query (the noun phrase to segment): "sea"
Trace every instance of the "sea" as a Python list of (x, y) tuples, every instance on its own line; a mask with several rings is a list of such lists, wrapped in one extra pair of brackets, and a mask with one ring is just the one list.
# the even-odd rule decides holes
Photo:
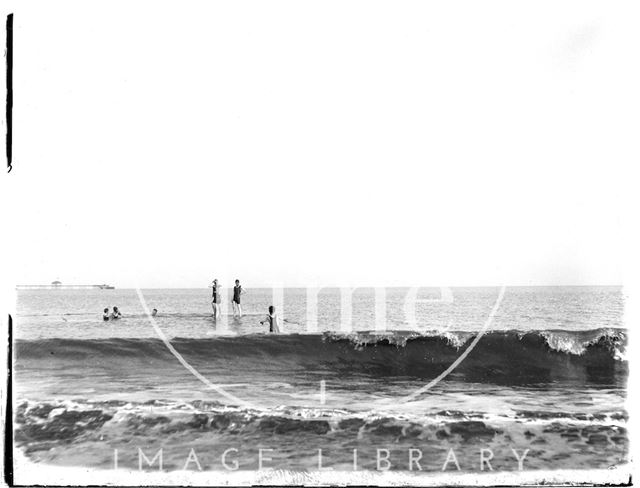
[[(243, 318), (232, 317), (230, 289), (222, 297), (222, 317), (212, 319), (211, 289), (18, 290), (17, 311), (13, 321), (13, 408), (15, 449), (34, 465), (166, 472), (182, 470), (225, 472), (276, 469), (303, 472), (318, 470), (346, 471), (501, 472), (608, 469), (629, 463), (626, 399), (628, 367), (623, 290), (618, 287), (489, 287), (469, 288), (246, 289), (242, 296)], [(273, 303), (281, 320), (282, 334), (269, 334), (268, 325), (260, 323)], [(122, 313), (121, 320), (102, 321), (103, 308), (117, 306)]]

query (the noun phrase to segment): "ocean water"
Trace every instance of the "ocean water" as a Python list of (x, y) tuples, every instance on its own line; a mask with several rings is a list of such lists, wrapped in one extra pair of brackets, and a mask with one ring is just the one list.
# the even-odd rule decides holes
[[(238, 319), (226, 314), (217, 322), (211, 317), (210, 289), (140, 291), (146, 305), (160, 312), (150, 320), (136, 290), (44, 290), (19, 292), (14, 329), (14, 437), (16, 446), (33, 462), (65, 466), (139, 469), (142, 451), (150, 460), (162, 449), (162, 469), (255, 470), (261, 465), (282, 469), (310, 471), (322, 466), (340, 470), (372, 470), (477, 471), (490, 468), (499, 471), (610, 468), (628, 462), (627, 413), (624, 406), (628, 369), (621, 288), (613, 287), (508, 287), (488, 329), (471, 350), (499, 297), (498, 288), (454, 288), (443, 295), (440, 289), (385, 289), (384, 296), (372, 289), (354, 289), (347, 307), (338, 289), (321, 289), (315, 306), (304, 289), (248, 289), (242, 297), (245, 317)], [(259, 323), (271, 303), (277, 303), (284, 334), (269, 334)], [(122, 320), (102, 322), (102, 309), (116, 305), (123, 314)], [(423, 391), (462, 355), (463, 361), (440, 381)], [(231, 310), (229, 294), (224, 296), (225, 308)]]

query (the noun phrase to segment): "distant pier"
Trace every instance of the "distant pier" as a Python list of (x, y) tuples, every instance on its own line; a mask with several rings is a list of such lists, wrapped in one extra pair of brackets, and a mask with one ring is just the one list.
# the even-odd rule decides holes
[(18, 290), (45, 290), (62, 289), (66, 290), (73, 289), (97, 289), (108, 290), (115, 289), (115, 287), (107, 284), (85, 285), (67, 284), (63, 284), (59, 281), (55, 281), (50, 284), (22, 285), (17, 285), (16, 288)]

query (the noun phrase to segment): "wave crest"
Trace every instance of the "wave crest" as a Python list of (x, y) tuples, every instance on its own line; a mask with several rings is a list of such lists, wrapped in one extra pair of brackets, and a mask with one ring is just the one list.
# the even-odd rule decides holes
[[(321, 371), (334, 375), (359, 374), (375, 377), (401, 376), (432, 379), (448, 368), (470, 344), (476, 335), (468, 332), (406, 332), (374, 332), (274, 335), (262, 334), (195, 338), (174, 338), (171, 343), (186, 359), (199, 367), (215, 367), (217, 371), (238, 371), (262, 373), (267, 363), (271, 371), (290, 375), (292, 371)], [(619, 329), (597, 329), (588, 331), (490, 331), (485, 334), (470, 353), (448, 378), (458, 381), (503, 384), (537, 384), (561, 381), (582, 384), (618, 385), (626, 381), (628, 370), (625, 352), (627, 342), (626, 331)], [(49, 369), (54, 363), (116, 361), (135, 367), (174, 368), (179, 365), (160, 339), (130, 339), (116, 338), (91, 340), (53, 339), (16, 342), (17, 365), (44, 367), (33, 364), (45, 361)]]

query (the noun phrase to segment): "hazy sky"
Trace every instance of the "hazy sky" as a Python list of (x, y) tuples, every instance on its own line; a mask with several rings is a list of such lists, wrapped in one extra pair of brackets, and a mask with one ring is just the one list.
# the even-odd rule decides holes
[(392, 285), (573, 284), (619, 284), (623, 276), (621, 252), (624, 194), (633, 190), (629, 170), (637, 153), (637, 95), (637, 31), (624, 2), (458, 2), (331, 2), (188, 2), (177, 4), (114, 2), (92, 3), (13, 2), (15, 17), (14, 171), (1, 179), (13, 249), (9, 271), (14, 282), (112, 283), (117, 287), (204, 287), (215, 276), (227, 283), (239, 276), (247, 286), (275, 284)]

